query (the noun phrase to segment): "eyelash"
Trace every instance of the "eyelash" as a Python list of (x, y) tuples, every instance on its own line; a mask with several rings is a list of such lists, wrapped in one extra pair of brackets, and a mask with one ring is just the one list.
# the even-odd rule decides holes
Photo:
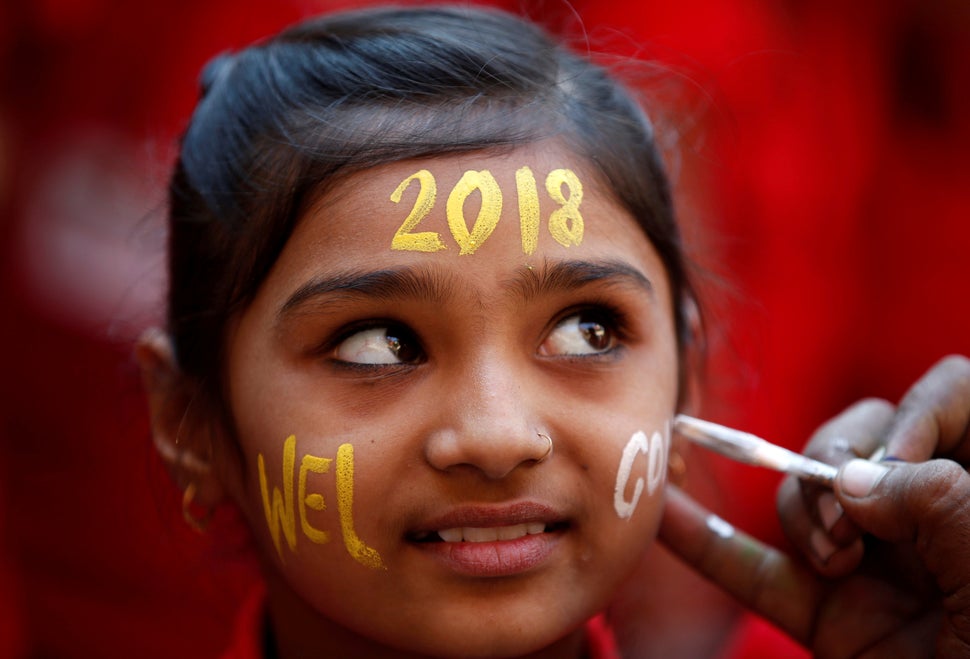
[[(317, 353), (323, 355), (329, 355), (329, 361), (331, 365), (340, 370), (365, 374), (376, 374), (401, 371), (411, 368), (425, 361), (425, 352), (422, 346), (422, 342), (415, 331), (411, 330), (406, 323), (388, 319), (370, 319), (349, 324), (340, 329), (333, 338), (321, 346)], [(406, 334), (420, 353), (419, 359), (397, 363), (375, 363), (357, 362), (340, 359), (335, 355), (343, 344), (354, 336), (375, 329), (384, 329), (393, 334)]]
[[(329, 355), (329, 363), (340, 370), (365, 374), (395, 373), (413, 368), (426, 361), (426, 352), (419, 334), (401, 321), (386, 319), (371, 319), (349, 324), (337, 332), (335, 336), (314, 352), (321, 355)], [(574, 316), (592, 316), (594, 322), (602, 324), (612, 336), (614, 345), (603, 351), (586, 354), (557, 354), (544, 356), (545, 359), (553, 359), (581, 363), (608, 361), (615, 359), (618, 353), (623, 350), (629, 338), (629, 324), (625, 313), (611, 303), (590, 301), (572, 306), (558, 313), (548, 325), (540, 342), (540, 346), (546, 342), (554, 331), (565, 321)], [(370, 363), (345, 360), (337, 357), (337, 352), (350, 338), (373, 329), (385, 329), (390, 336), (399, 335), (408, 339), (408, 345), (419, 353), (417, 358), (396, 363)]]
[(606, 361), (614, 359), (624, 348), (626, 344), (630, 339), (630, 326), (627, 314), (610, 302), (602, 301), (590, 301), (582, 304), (575, 305), (560, 312), (550, 324), (542, 339), (544, 343), (554, 330), (571, 317), (588, 315), (593, 316), (596, 322), (605, 326), (607, 331), (612, 333), (614, 345), (602, 352), (583, 354), (552, 355), (547, 358), (579, 362)]

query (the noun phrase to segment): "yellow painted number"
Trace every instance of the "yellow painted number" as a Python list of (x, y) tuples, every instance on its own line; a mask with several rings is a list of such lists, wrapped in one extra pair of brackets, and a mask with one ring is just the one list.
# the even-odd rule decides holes
[(419, 182), (419, 189), (413, 208), (393, 237), (391, 245), (392, 250), (401, 250), (427, 252), (433, 252), (447, 249), (437, 232), (430, 231), (410, 233), (430, 212), (436, 200), (436, 183), (433, 175), (427, 170), (423, 169), (407, 178), (395, 189), (389, 198), (395, 203), (399, 203), (405, 191), (414, 179)]
[[(500, 220), (502, 205), (502, 194), (498, 184), (493, 175), (487, 170), (476, 171), (470, 170), (465, 172), (452, 190), (447, 200), (446, 211), (449, 228), (460, 249), (459, 255), (473, 254), (491, 234)], [(468, 230), (464, 215), (464, 206), (467, 199), (477, 189), (481, 196), (481, 206), (471, 231)]]
[[(546, 188), (549, 196), (562, 207), (551, 213), (548, 224), (550, 233), (557, 242), (566, 247), (581, 244), (583, 238), (584, 224), (579, 208), (583, 195), (582, 185), (578, 178), (570, 169), (556, 169), (549, 173), (546, 179)], [(569, 197), (564, 196), (562, 188), (564, 184), (570, 192)]]
[[(503, 195), (494, 175), (488, 170), (467, 170), (452, 189), (446, 202), (446, 217), (451, 234), (458, 246), (460, 255), (474, 254), (490, 236), (501, 218)], [(438, 232), (430, 231), (414, 232), (415, 227), (430, 214), (436, 201), (436, 180), (428, 170), (422, 169), (403, 180), (390, 196), (391, 201), (399, 203), (412, 181), (418, 181), (419, 189), (413, 208), (392, 239), (391, 248), (395, 250), (434, 252), (447, 249)], [(560, 244), (566, 247), (581, 245), (584, 233), (584, 221), (579, 209), (583, 196), (583, 187), (575, 173), (568, 169), (555, 169), (544, 179), (547, 194), (559, 207), (551, 213), (548, 219), (548, 232)], [(515, 171), (522, 250), (525, 255), (532, 255), (537, 250), (540, 227), (540, 201), (535, 175), (527, 165)], [(480, 196), (480, 205), (477, 216), (470, 230), (465, 215), (465, 203), (477, 191)]]
[(516, 181), (521, 231), (521, 240), (523, 253), (527, 255), (533, 254), (537, 246), (540, 220), (540, 210), (537, 184), (534, 176), (529, 166), (525, 166), (516, 171)]

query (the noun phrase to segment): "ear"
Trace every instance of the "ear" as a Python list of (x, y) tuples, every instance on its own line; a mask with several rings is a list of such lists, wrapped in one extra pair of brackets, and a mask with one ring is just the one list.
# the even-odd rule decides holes
[(213, 467), (213, 433), (217, 431), (217, 423), (212, 421), (197, 385), (182, 374), (176, 363), (170, 339), (166, 333), (156, 327), (143, 332), (136, 345), (135, 355), (148, 401), (152, 434), (155, 447), (180, 490), (192, 489), (191, 497), (197, 505), (211, 509), (224, 499), (225, 491)]
[[(682, 311), (686, 325), (682, 358), (677, 406), (676, 412), (696, 416), (701, 408), (703, 378), (707, 355), (706, 335), (703, 321), (697, 301), (692, 294), (684, 294), (681, 300)], [(691, 448), (688, 441), (676, 433), (671, 432), (667, 465), (669, 482), (680, 487), (686, 486), (688, 469), (687, 460)]]
[(686, 322), (686, 334), (680, 370), (681, 383), (676, 411), (695, 416), (701, 407), (702, 391), (702, 383), (707, 353), (706, 336), (700, 311), (696, 300), (690, 295), (684, 295), (681, 301), (684, 318)]

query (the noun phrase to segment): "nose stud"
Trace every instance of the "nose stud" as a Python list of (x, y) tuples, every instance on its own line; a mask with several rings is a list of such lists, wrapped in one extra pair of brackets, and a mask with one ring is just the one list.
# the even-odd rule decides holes
[(548, 435), (541, 433), (537, 433), (539, 437), (545, 440), (547, 444), (547, 449), (540, 458), (538, 458), (536, 462), (539, 463), (543, 462), (551, 456), (553, 452), (553, 443), (552, 439)]

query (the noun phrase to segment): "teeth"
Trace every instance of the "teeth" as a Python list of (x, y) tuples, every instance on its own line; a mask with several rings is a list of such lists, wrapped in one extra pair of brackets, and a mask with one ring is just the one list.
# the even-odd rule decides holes
[(492, 542), (500, 540), (513, 540), (528, 535), (542, 534), (545, 530), (545, 524), (540, 522), (527, 523), (509, 526), (481, 528), (473, 527), (462, 527), (439, 530), (438, 535), (444, 542)]
[[(464, 527), (462, 530), (463, 539), (468, 542), (485, 542), (500, 540), (499, 528), (495, 527), (491, 528), (484, 528)], [(505, 539), (513, 539), (511, 536)]]
[(442, 540), (446, 542), (458, 542), (462, 541), (462, 528), (452, 528), (439, 531), (438, 533)]
[(524, 523), (519, 525), (504, 527), (500, 527), (496, 529), (499, 540), (513, 540), (526, 535), (527, 533), (527, 527)]

